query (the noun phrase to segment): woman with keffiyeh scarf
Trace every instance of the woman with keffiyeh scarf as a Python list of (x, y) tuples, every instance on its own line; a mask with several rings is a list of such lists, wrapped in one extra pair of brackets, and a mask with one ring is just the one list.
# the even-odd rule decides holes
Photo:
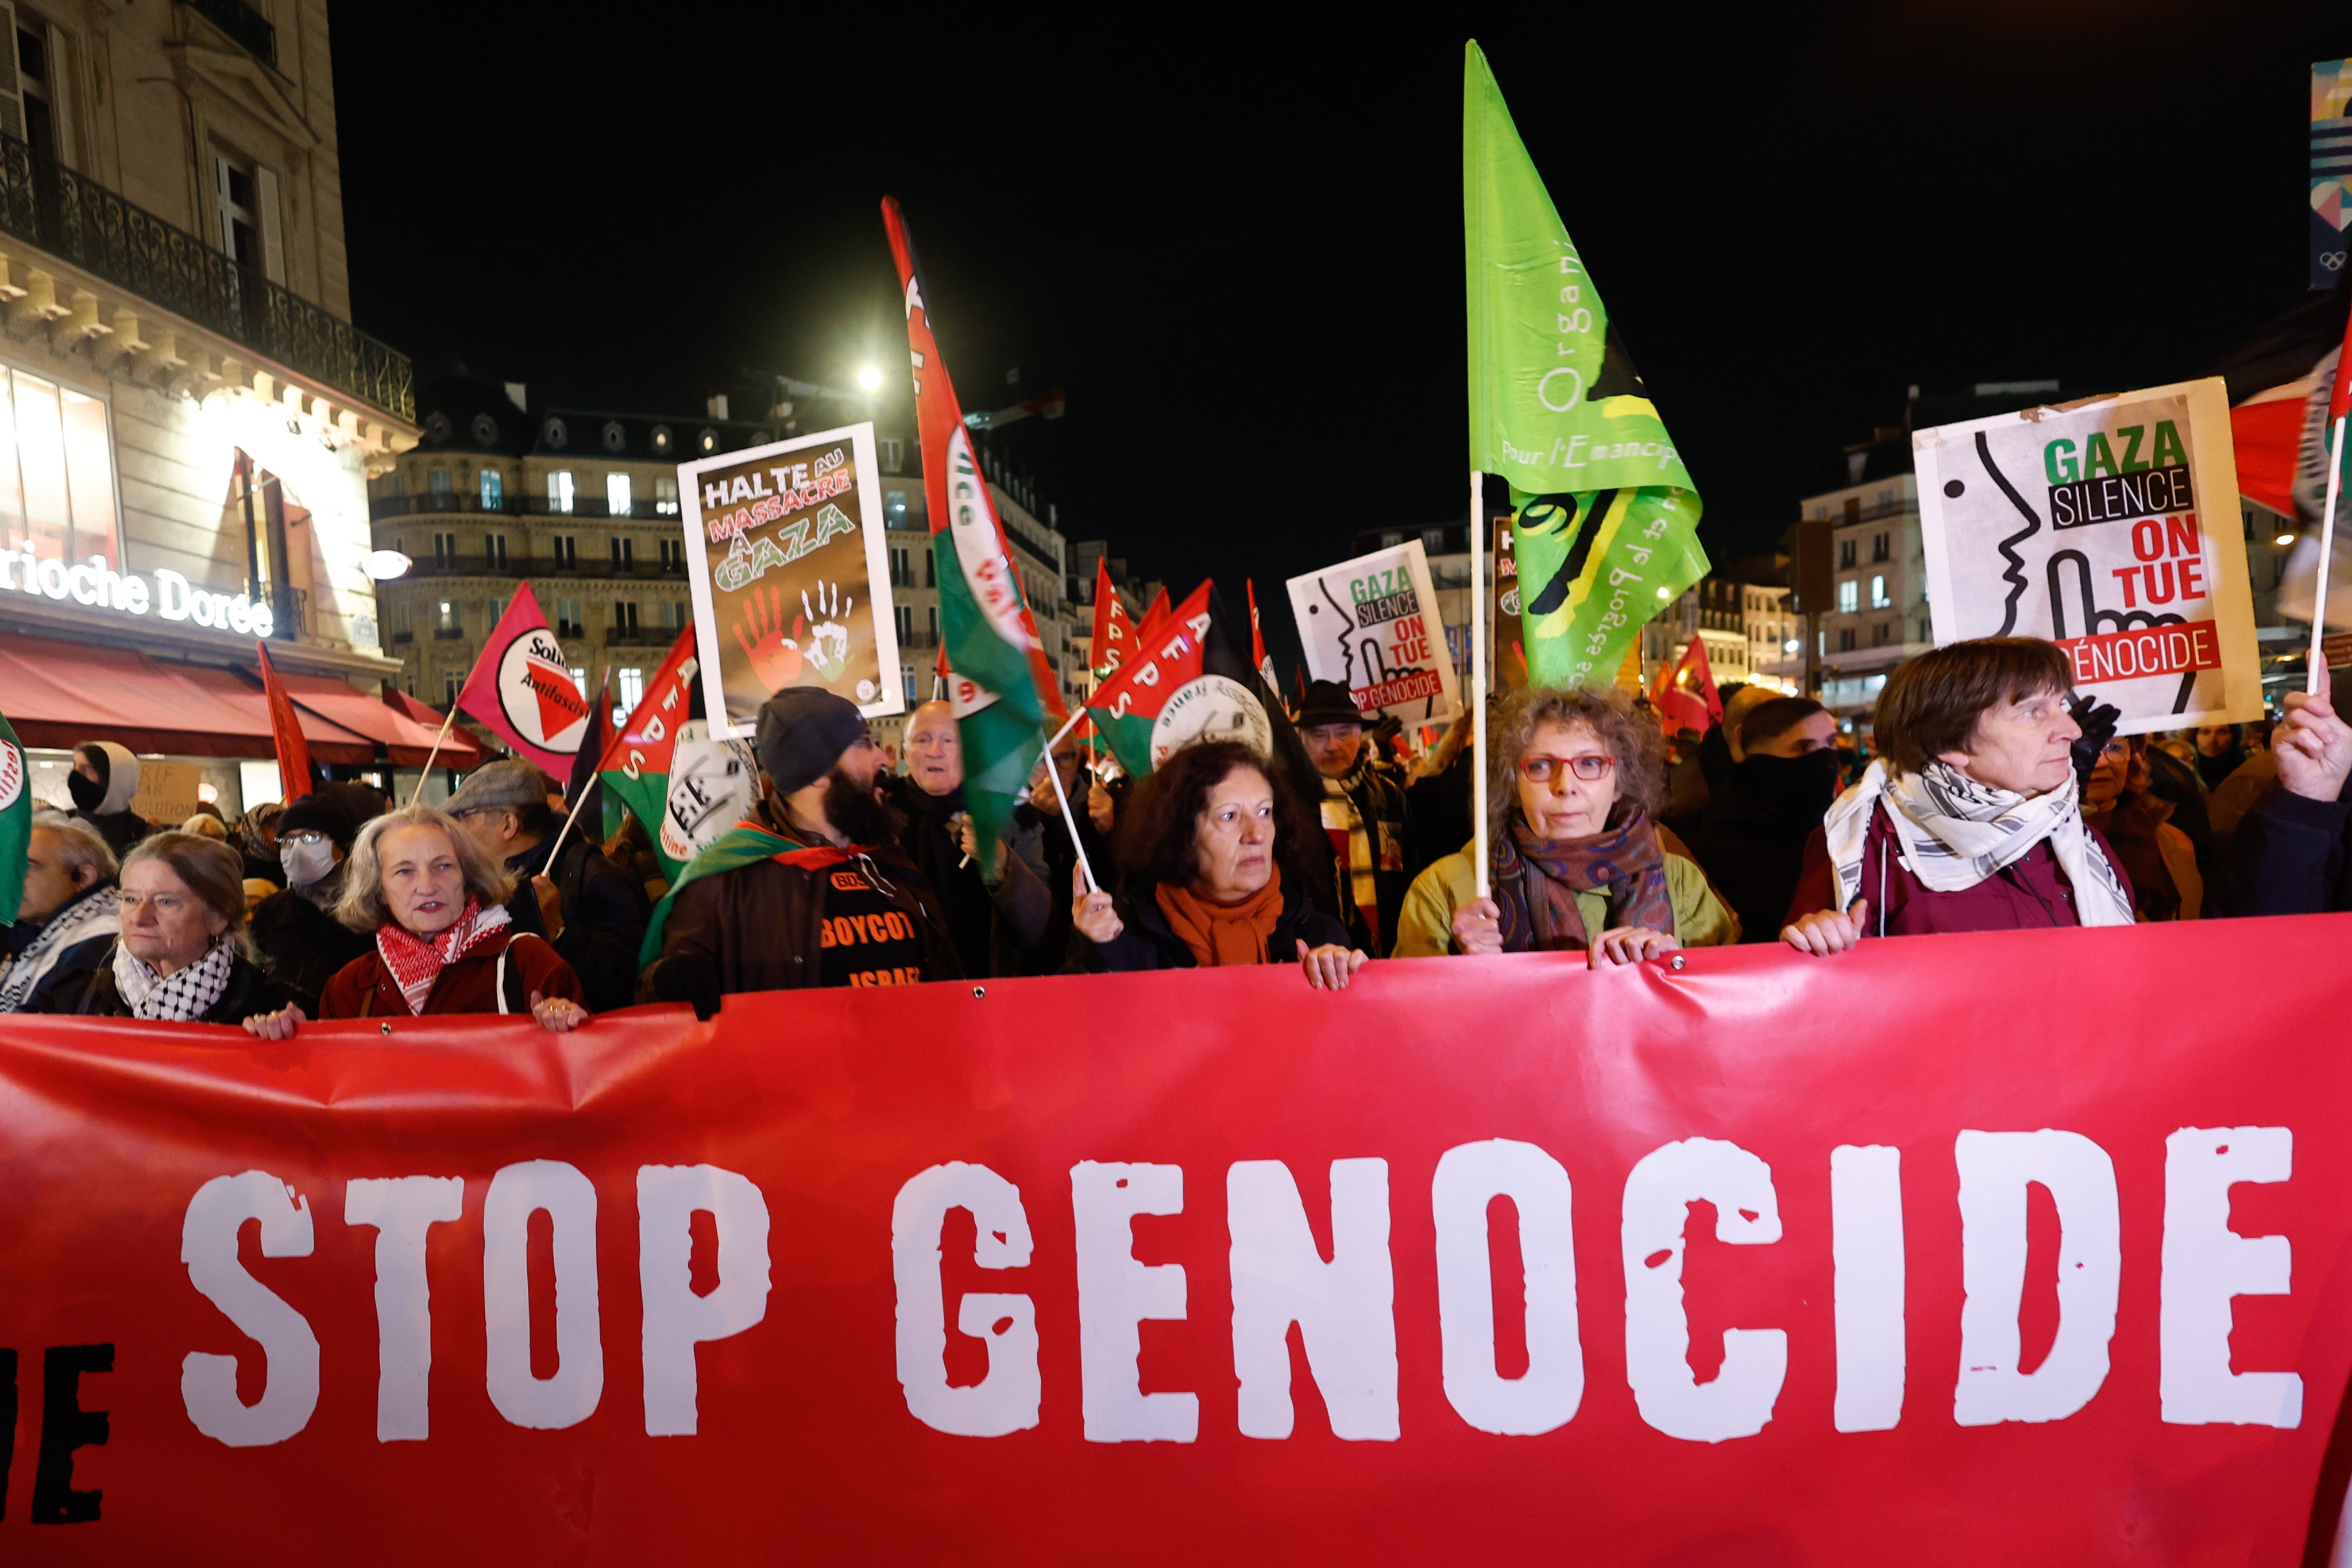
[(1656, 724), (1613, 690), (1531, 688), (1507, 698), (1494, 717), (1488, 849), (1493, 896), (1475, 898), (1472, 847), (1436, 861), (1417, 879), (1404, 900), (1395, 957), (1550, 951), (1584, 952), (1592, 967), (1654, 957), (1677, 948), (1736, 942), (1739, 925), (1678, 842), (1654, 824), (1650, 814), (1664, 783), (1664, 746)]
[[(321, 1018), (399, 1017), (463, 1014), (528, 1015), (551, 1033), (581, 1027), (589, 1018), (576, 973), (542, 938), (512, 931), (505, 905), (513, 889), (513, 877), (488, 858), (446, 814), (431, 807), (413, 806), (373, 818), (359, 833), (348, 858), (345, 889), (335, 914), (346, 926), (372, 934), (375, 947), (338, 972), (327, 984), (319, 1003)], [(247, 1021), (247, 1030), (264, 1038), (289, 1038), (306, 1017), (301, 1008), (289, 1005), (278, 1014)]]
[(2129, 879), (2104, 836), (2084, 822), (2076, 749), (2084, 735), (2073, 699), (2073, 668), (2064, 650), (2038, 637), (1988, 637), (1945, 645), (1898, 666), (1880, 695), (1874, 725), (1879, 756), (1834, 805), (1811, 845), (1783, 939), (1799, 951), (1823, 956), (1848, 950), (1864, 936), (2134, 924), (2134, 895)]

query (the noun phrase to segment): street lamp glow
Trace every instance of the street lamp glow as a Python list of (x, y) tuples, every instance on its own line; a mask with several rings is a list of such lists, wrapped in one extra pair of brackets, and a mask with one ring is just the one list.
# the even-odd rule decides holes
[(2293, 545), (2296, 540), (2296, 535), (2293, 532), (2282, 532), (2274, 537), (2274, 545), (2280, 547), (2285, 547)]
[(867, 365), (857, 371), (856, 380), (860, 388), (870, 395), (880, 388), (883, 379), (881, 373), (875, 366)]
[(411, 559), (399, 552), (389, 550), (378, 550), (368, 552), (362, 557), (361, 565), (366, 574), (375, 581), (390, 581), (404, 575), (414, 564)]
[(1671, 596), (1670, 590), (1664, 586), (1660, 586), (1656, 591), (1657, 597), (1662, 600), (1668, 600)]

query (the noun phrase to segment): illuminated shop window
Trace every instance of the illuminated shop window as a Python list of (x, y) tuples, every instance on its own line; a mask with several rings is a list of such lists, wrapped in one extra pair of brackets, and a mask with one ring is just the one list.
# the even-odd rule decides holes
[(119, 524), (107, 403), (24, 372), (0, 367), (0, 536), (9, 549), (27, 549), (37, 557), (80, 563), (95, 556), (120, 569)]

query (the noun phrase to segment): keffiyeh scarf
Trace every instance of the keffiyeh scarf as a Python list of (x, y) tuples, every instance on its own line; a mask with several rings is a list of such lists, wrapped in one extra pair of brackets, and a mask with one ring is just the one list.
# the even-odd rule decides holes
[(0, 965), (0, 1013), (20, 1012), (40, 982), (48, 975), (64, 948), (89, 939), (120, 932), (118, 895), (111, 887), (83, 896), (58, 911), (24, 949)]
[(143, 1020), (186, 1022), (197, 1020), (219, 1001), (227, 988), (236, 954), (234, 942), (225, 940), (196, 963), (163, 977), (118, 941), (110, 967), (118, 994), (133, 1016)]
[(505, 930), (511, 921), (508, 910), (501, 905), (484, 910), (471, 894), (456, 921), (430, 939), (420, 938), (388, 920), (375, 935), (379, 955), (413, 1015), (420, 1015), (443, 968), (469, 954)]
[(1496, 838), (1490, 850), (1494, 891), (1505, 952), (1588, 951), (1591, 938), (1575, 904), (1575, 891), (1599, 891), (1607, 898), (1609, 927), (1643, 927), (1672, 934), (1675, 925), (1662, 850), (1654, 826), (1644, 811), (1633, 809), (1616, 826), (1589, 839), (1556, 841), (1537, 838), (1514, 808), (1507, 832)]
[(1931, 891), (1957, 892), (1975, 886), (2023, 858), (2046, 838), (2075, 896), (2077, 918), (2084, 927), (2129, 925), (2136, 920), (2130, 901), (2105, 855), (2091, 841), (2079, 808), (2077, 782), (2071, 773), (2062, 787), (2031, 798), (1970, 779), (1945, 763), (1932, 762), (1920, 774), (1895, 773), (1881, 758), (1833, 805), (1823, 824), (1827, 853), (1837, 875), (1838, 909), (1843, 911), (1863, 891), (1864, 851), (1873, 812), (1884, 804), (1906, 868)]

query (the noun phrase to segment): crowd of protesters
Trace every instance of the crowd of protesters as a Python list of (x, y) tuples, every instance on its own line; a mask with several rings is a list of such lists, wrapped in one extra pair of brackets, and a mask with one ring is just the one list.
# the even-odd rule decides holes
[(2064, 653), (2037, 638), (1987, 638), (1935, 648), (1896, 668), (1878, 700), (1865, 754), (1821, 703), (1758, 688), (1727, 688), (1720, 721), (1670, 746), (1649, 703), (1616, 689), (1530, 688), (1496, 699), (1489, 711), (1484, 867), (1479, 864), (1467, 715), (1414, 760), (1336, 683), (1308, 683), (1267, 753), (1234, 741), (1197, 741), (1133, 781), (1070, 740), (1039, 761), (998, 843), (980, 841), (952, 710), (934, 701), (910, 714), (894, 761), (851, 703), (813, 688), (787, 689), (763, 706), (752, 741), (758, 795), (751, 812), (666, 882), (635, 825), (605, 844), (563, 832), (561, 786), (524, 761), (489, 762), (440, 805), (397, 807), (367, 784), (336, 783), (226, 823), (212, 808), (168, 828), (134, 815), (137, 759), (111, 742), (77, 748), (67, 810), (34, 818), (21, 907), (0, 957), (0, 1011), (229, 1024), (282, 1040), (313, 1019), (525, 1014), (554, 1034), (634, 1002), (687, 1002), (706, 1018), (738, 992), (1267, 963), (1295, 965), (1311, 987), (1340, 990), (1371, 960), (1563, 951), (1601, 968), (1695, 946), (1774, 942), (1826, 959), (1876, 937), (2352, 909), (2352, 731), (2320, 689), (2289, 696), (2276, 726), (2215, 726), (2164, 737), (2116, 736), (2114, 711), (2077, 698)]

